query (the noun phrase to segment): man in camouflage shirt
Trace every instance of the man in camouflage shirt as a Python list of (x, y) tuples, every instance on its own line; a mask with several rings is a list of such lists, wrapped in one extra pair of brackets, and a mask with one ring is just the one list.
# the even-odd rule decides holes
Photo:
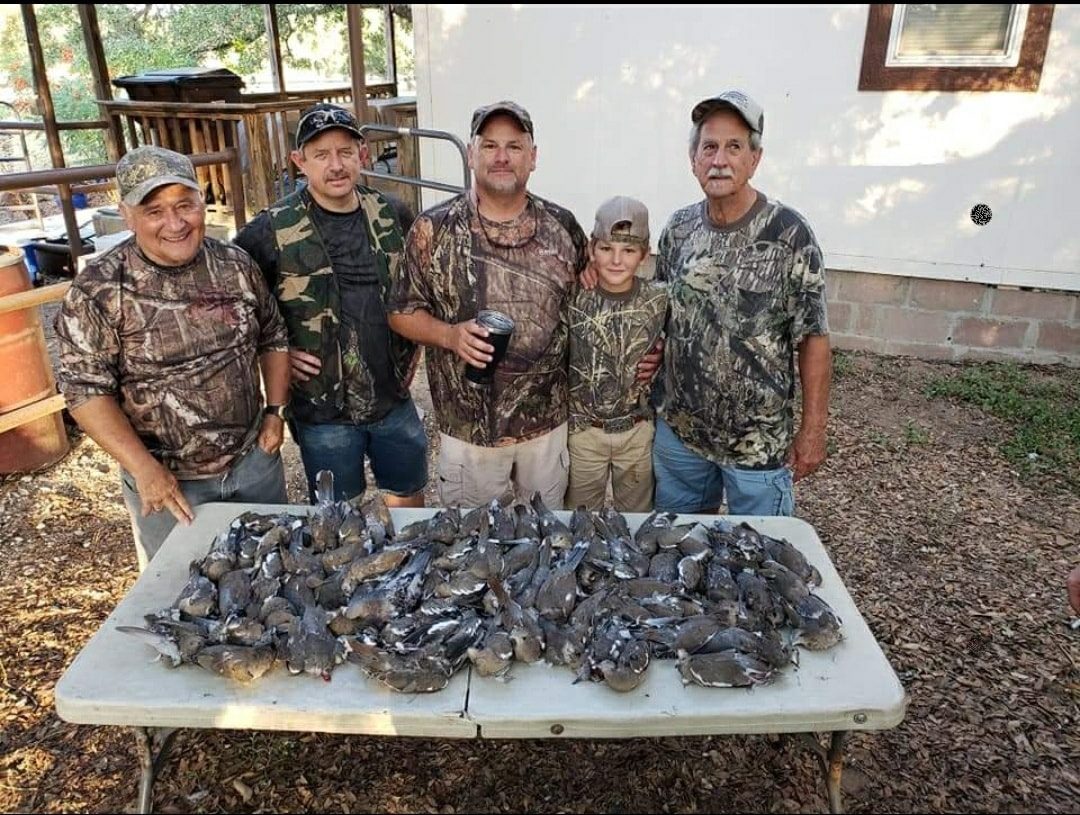
[(614, 507), (621, 512), (647, 512), (653, 504), (652, 444), (654, 435), (653, 412), (648, 402), (648, 380), (640, 381), (637, 366), (655, 344), (665, 324), (668, 297), (665, 285), (636, 278), (636, 272), (649, 253), (649, 230), (648, 209), (639, 201), (622, 195), (605, 201), (598, 210), (589, 245), (589, 259), (599, 278), (596, 288), (576, 287), (569, 306), (570, 355), (569, 374), (570, 413), (569, 448), (571, 465), (566, 503), (570, 507), (584, 506), (593, 511), (603, 508), (610, 474)]
[[(403, 268), (393, 287), (389, 308), (393, 330), (427, 346), (427, 371), (441, 439), (437, 468), (441, 501), (471, 506), (538, 490), (550, 506), (561, 507), (567, 482), (567, 332), (565, 318), (569, 290), (584, 265), (585, 235), (570, 212), (527, 191), (527, 183), (537, 160), (533, 124), (528, 112), (513, 102), (501, 102), (478, 109), (473, 115), (468, 156), (474, 179), (473, 188), (421, 214), (410, 231)], [(488, 387), (474, 387), (465, 379), (466, 365), (483, 368), (494, 350), (474, 318), (482, 308), (506, 313), (515, 323), (508, 350)]]
[(293, 386), (290, 427), (299, 445), (313, 499), (318, 471), (333, 470), (336, 499), (353, 499), (366, 489), (365, 455), (389, 506), (423, 506), (423, 489), (427, 481), (426, 434), (408, 390), (416, 354), (416, 346), (388, 330), (385, 303), (391, 278), (403, 258), (404, 238), (392, 203), (378, 191), (358, 184), (361, 169), (368, 161), (368, 150), (354, 115), (339, 106), (321, 103), (305, 111), (297, 124), (296, 148), (290, 156), (307, 178), (307, 186), (270, 206), (238, 234), (235, 242), (253, 256), (278, 300), (289, 331)]
[[(762, 156), (763, 111), (752, 99), (738, 91), (729, 91), (699, 103), (692, 111), (691, 167), (707, 198), (673, 214), (659, 241), (657, 278), (669, 281), (671, 306), (654, 455), (657, 509), (678, 512), (710, 511), (718, 508), (725, 495), (729, 513), (759, 515), (794, 514), (793, 482), (814, 471), (824, 461), (831, 367), (822, 254), (810, 226), (798, 212), (756, 191), (749, 183)], [(802, 424), (794, 433), (795, 356), (796, 348), (802, 389)]]
[[(284, 426), (279, 410), (288, 398), (289, 376), (286, 332), (283, 320), (254, 263), (242, 250), (205, 237), (205, 211), (195, 171), (186, 156), (148, 145), (125, 154), (116, 167), (122, 214), (134, 234), (80, 271), (66, 295), (56, 321), (59, 350), (58, 381), (74, 419), (121, 467), (122, 493), (132, 519), (140, 570), (145, 567), (176, 522), (190, 523), (193, 506), (210, 501), (283, 503), (287, 500), (280, 452)], [(264, 416), (259, 379), (260, 364), (270, 407)]]

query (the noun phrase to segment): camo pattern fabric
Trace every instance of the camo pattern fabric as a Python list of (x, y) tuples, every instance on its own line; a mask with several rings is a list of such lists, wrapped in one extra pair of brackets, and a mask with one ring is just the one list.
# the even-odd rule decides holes
[(254, 443), (261, 421), (262, 402), (258, 358), (264, 352), (287, 351), (287, 332), (281, 315), (256, 265), (242, 249), (207, 238), (196, 258), (185, 267), (165, 268), (155, 265), (140, 252), (131, 237), (80, 271), (65, 297), (55, 324), (59, 347), (58, 383), (71, 409), (98, 395), (114, 396), (146, 448), (179, 478), (197, 478), (221, 473)]
[(707, 216), (706, 201), (677, 211), (666, 226), (658, 244), (657, 277), (671, 285), (659, 413), (684, 444), (717, 465), (769, 469), (783, 464), (793, 437), (794, 355), (805, 336), (828, 334), (824, 267), (820, 248), (808, 223), (798, 212), (761, 194), (745, 217), (729, 227), (716, 227)]
[[(282, 310), (293, 346), (319, 356), (321, 363), (320, 373), (305, 382), (293, 380), (292, 411), (301, 418), (327, 407), (343, 413), (356, 423), (365, 423), (378, 418), (378, 405), (382, 402), (375, 391), (375, 380), (358, 348), (341, 346), (340, 297), (328, 252), (309, 215), (310, 197), (306, 190), (301, 190), (272, 205), (269, 214), (279, 254), (279, 274), (275, 292)], [(388, 298), (391, 281), (397, 275), (405, 244), (392, 205), (377, 191), (358, 186), (357, 191), (369, 232), (370, 244), (374, 249), (383, 302)], [(405, 398), (417, 355), (415, 344), (389, 331), (390, 357), (399, 398)]]
[(609, 293), (598, 287), (592, 290), (576, 287), (569, 306), (570, 356), (569, 368), (570, 428), (571, 433), (593, 426), (593, 422), (626, 418), (652, 419), (652, 409), (648, 403), (648, 383), (637, 383), (637, 363), (653, 346), (663, 330), (668, 304), (667, 285), (635, 279), (633, 289), (623, 294)]
[(480, 309), (494, 309), (509, 315), (516, 323), (507, 352), (490, 387), (475, 388), (466, 381), (464, 363), (454, 352), (436, 348), (426, 348), (427, 369), (438, 430), (469, 444), (491, 447), (517, 443), (545, 434), (567, 421), (567, 361), (568, 339), (566, 313), (571, 287), (585, 263), (585, 236), (571, 212), (530, 194), (525, 210), (515, 221), (500, 223), (481, 218), (470, 195), (461, 194), (421, 214), (410, 231), (401, 275), (394, 284), (388, 309), (408, 314), (420, 308), (451, 325), (475, 318)]

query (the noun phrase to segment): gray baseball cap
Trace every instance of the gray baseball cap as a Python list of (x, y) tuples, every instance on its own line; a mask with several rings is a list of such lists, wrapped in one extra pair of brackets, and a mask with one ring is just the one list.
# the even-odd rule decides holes
[(592, 234), (593, 239), (608, 242), (636, 242), (648, 244), (650, 238), (648, 210), (643, 203), (633, 198), (624, 196), (616, 196), (606, 201), (598, 208)]
[(156, 146), (143, 146), (126, 153), (116, 165), (116, 177), (121, 200), (129, 206), (139, 205), (152, 192), (160, 187), (172, 184), (180, 184), (201, 193), (201, 188), (194, 168), (188, 157), (168, 149)]
[(737, 112), (744, 120), (752, 131), (763, 134), (764, 120), (763, 108), (743, 92), (738, 90), (729, 90), (699, 102), (693, 109), (691, 115), (692, 123), (696, 124), (717, 109), (730, 108)]
[(523, 107), (512, 101), (505, 100), (478, 108), (474, 113), (471, 120), (470, 137), (472, 138), (476, 136), (490, 117), (497, 114), (505, 114), (516, 120), (520, 127), (531, 136), (535, 136), (533, 123), (529, 114)]

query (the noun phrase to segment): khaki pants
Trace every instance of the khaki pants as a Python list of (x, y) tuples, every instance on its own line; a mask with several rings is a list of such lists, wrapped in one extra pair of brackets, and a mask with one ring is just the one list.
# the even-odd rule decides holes
[(438, 491), (442, 505), (459, 504), (463, 509), (481, 506), (496, 498), (505, 503), (516, 497), (525, 500), (538, 490), (544, 502), (551, 509), (561, 509), (568, 479), (569, 457), (567, 450), (567, 423), (546, 434), (521, 443), (500, 447), (478, 447), (440, 432), (440, 449), (437, 463)]
[(621, 512), (648, 512), (653, 504), (652, 446), (654, 435), (654, 422), (642, 421), (629, 430), (618, 433), (607, 433), (601, 428), (590, 427), (570, 435), (568, 442), (571, 462), (569, 484), (566, 502), (568, 508), (574, 509), (582, 505), (593, 511), (603, 508), (610, 472), (615, 508)]

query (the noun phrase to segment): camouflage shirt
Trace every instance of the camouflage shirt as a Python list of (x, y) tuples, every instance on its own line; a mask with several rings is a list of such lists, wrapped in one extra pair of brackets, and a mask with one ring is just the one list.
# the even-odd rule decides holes
[(245, 252), (212, 239), (204, 239), (201, 253), (187, 266), (167, 269), (153, 264), (137, 248), (133, 237), (113, 248), (80, 272), (66, 295), (55, 323), (59, 346), (58, 383), (70, 407), (77, 407), (96, 395), (114, 396), (150, 453), (181, 478), (197, 478), (219, 473), (254, 443), (261, 421), (261, 398), (258, 358), (264, 352), (287, 350), (287, 334), (282, 317), (257, 267)]
[(585, 237), (575, 218), (566, 210), (531, 194), (524, 213), (512, 222), (498, 223), (481, 219), (470, 194), (461, 194), (421, 214), (408, 235), (404, 267), (393, 285), (388, 310), (406, 313), (421, 309), (450, 324), (475, 318), (480, 309), (496, 309), (509, 315), (516, 324), (508, 349), (490, 388), (474, 388), (465, 381), (465, 364), (451, 351), (429, 347), (425, 353), (435, 415), (440, 431), (471, 444), (489, 447), (516, 443), (550, 432), (567, 420), (567, 343), (566, 310), (571, 286), (585, 262)]
[[(403, 238), (393, 206), (376, 190), (359, 185), (357, 191), (359, 206), (353, 223), (366, 231), (369, 259), (378, 288), (357, 299), (342, 290), (342, 275), (349, 273), (333, 256), (342, 257), (334, 237), (320, 234), (318, 209), (306, 187), (275, 203), (238, 234), (235, 242), (251, 252), (277, 298), (288, 329), (292, 345), (320, 357), (321, 372), (305, 381), (293, 380), (290, 410), (298, 420), (314, 423), (365, 423), (380, 420), (396, 402), (406, 398), (416, 358), (416, 345), (388, 330), (382, 309), (392, 276), (402, 258)], [(356, 330), (358, 322), (374, 323), (370, 331)], [(378, 347), (360, 347), (362, 334), (364, 342), (379, 343)], [(365, 300), (354, 314), (349, 304)], [(380, 368), (372, 371), (372, 361)]]
[(577, 287), (569, 304), (570, 360), (569, 367), (570, 429), (573, 433), (591, 426), (593, 422), (626, 418), (653, 418), (647, 398), (648, 383), (637, 383), (637, 364), (657, 340), (664, 326), (669, 295), (665, 285), (635, 279), (633, 289), (624, 293), (610, 293), (598, 287), (592, 290)]
[(670, 282), (670, 305), (659, 413), (687, 446), (717, 464), (760, 469), (781, 466), (793, 437), (794, 352), (805, 336), (828, 334), (823, 259), (812, 229), (798, 212), (760, 195), (745, 217), (726, 227), (715, 226), (708, 217), (705, 201), (677, 211), (666, 226), (658, 244), (657, 277)]

